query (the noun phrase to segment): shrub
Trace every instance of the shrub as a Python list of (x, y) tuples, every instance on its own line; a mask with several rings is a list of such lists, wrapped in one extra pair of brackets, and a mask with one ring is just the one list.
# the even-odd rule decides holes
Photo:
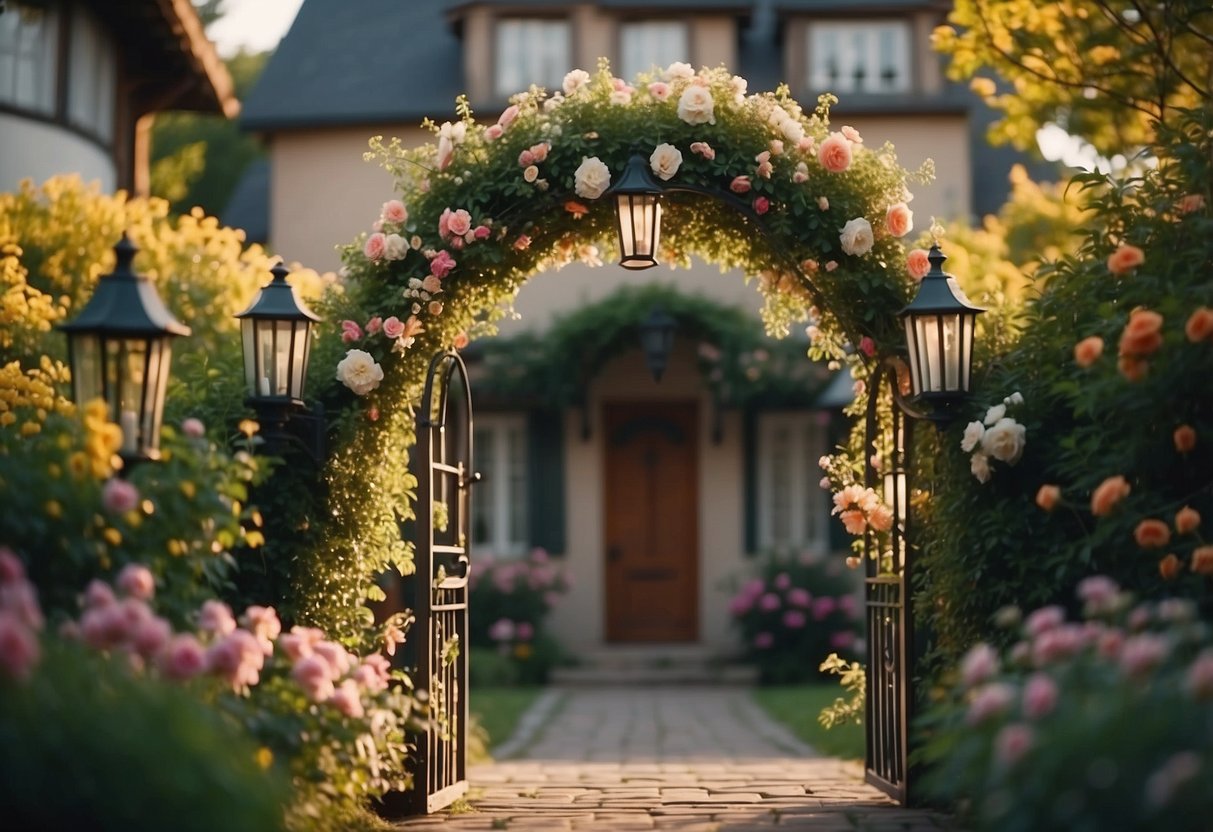
[(836, 559), (823, 559), (807, 554), (797, 558), (768, 556), (760, 566), (757, 576), (745, 582), (729, 603), (729, 612), (741, 635), (745, 659), (757, 665), (762, 684), (780, 684), (820, 678), (819, 666), (829, 653), (858, 656), (862, 649), (859, 631), (862, 627), (862, 619), (853, 581)]
[[(1174, 599), (1136, 604), (1106, 576), (1083, 580), (1077, 591), (1085, 606), (1086, 622), (1068, 623), (1059, 607), (1045, 607), (1029, 615), (1017, 631), (1020, 639), (1003, 653), (985, 642), (971, 649), (951, 675), (956, 679), (946, 698), (925, 713), (919, 724), (927, 739), (919, 759), (933, 768), (922, 784), (928, 795), (956, 803), (963, 813), (961, 823), (976, 830), (1204, 830), (1213, 807), (1213, 633), (1190, 601)], [(1002, 618), (1018, 622), (1017, 610), (1008, 609)]]

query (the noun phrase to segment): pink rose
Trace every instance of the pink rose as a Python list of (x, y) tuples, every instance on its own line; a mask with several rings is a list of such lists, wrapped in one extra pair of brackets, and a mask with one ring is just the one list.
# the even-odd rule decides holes
[(382, 205), (381, 219), (385, 222), (396, 224), (402, 224), (408, 221), (408, 213), (403, 203), (399, 200), (394, 199), (386, 202)]
[(837, 650), (846, 650), (851, 648), (854, 644), (856, 640), (855, 632), (849, 631), (842, 631), (831, 634), (829, 641), (831, 647)]
[(131, 642), (136, 651), (145, 659), (149, 659), (159, 654), (168, 643), (172, 635), (172, 629), (168, 622), (161, 618), (153, 616), (139, 623), (131, 634)]
[(1038, 719), (1052, 712), (1056, 705), (1059, 694), (1058, 687), (1051, 677), (1042, 673), (1036, 673), (1031, 676), (1025, 685), (1023, 693), (1023, 711), (1025, 716), (1030, 719)]
[(1122, 275), (1130, 271), (1143, 263), (1145, 258), (1143, 250), (1135, 246), (1127, 244), (1122, 244), (1108, 257), (1107, 264), (1110, 271), (1115, 275)]
[(186, 437), (197, 439), (205, 437), (205, 427), (202, 421), (193, 417), (183, 420), (181, 425), (182, 431)]
[(842, 133), (832, 133), (822, 144), (818, 153), (818, 160), (826, 170), (833, 173), (841, 173), (848, 169), (852, 160), (851, 144)]
[(768, 212), (770, 205), (769, 200), (764, 196), (758, 196), (753, 203), (753, 207), (756, 213), (760, 215), (763, 215)]
[(920, 280), (930, 271), (930, 264), (927, 251), (920, 248), (911, 250), (908, 254), (906, 262), (907, 270), (911, 277), (916, 280)]
[(140, 500), (139, 493), (133, 484), (121, 479), (113, 478), (107, 481), (102, 491), (102, 503), (105, 509), (113, 514), (124, 514), (135, 509), (138, 505)]
[(476, 240), (482, 240), (486, 239), (490, 236), (491, 230), (488, 226), (480, 225), (473, 230), (473, 238)]
[(1036, 637), (1047, 631), (1061, 626), (1065, 620), (1064, 610), (1058, 606), (1048, 606), (1034, 611), (1028, 616), (1025, 622), (1025, 630), (1031, 637)]
[(531, 244), (531, 238), (527, 235), (523, 234), (518, 237), (514, 243), (513, 248), (520, 251), (528, 249)]
[(795, 587), (788, 590), (786, 598), (789, 605), (803, 609), (809, 608), (812, 601), (811, 593), (806, 589), (799, 587)]
[(456, 267), (456, 262), (447, 251), (444, 250), (439, 252), (430, 262), (430, 269), (432, 274), (439, 279), (443, 279)]
[(650, 95), (655, 101), (662, 102), (667, 101), (671, 93), (671, 89), (667, 83), (660, 81), (656, 81), (649, 84), (647, 88)]
[(995, 753), (998, 760), (1005, 765), (1009, 766), (1014, 765), (1022, 759), (1032, 747), (1034, 742), (1034, 733), (1029, 726), (1017, 723), (1008, 725), (1001, 729), (995, 740)]
[(386, 236), (381, 232), (375, 232), (369, 236), (364, 246), (364, 253), (365, 257), (373, 262), (376, 262), (383, 258), (386, 248)]
[(25, 579), (25, 570), (22, 562), (8, 546), (0, 546), (0, 585), (19, 581)]
[(976, 690), (971, 700), (966, 716), (966, 720), (969, 725), (978, 725), (990, 718), (1006, 711), (1011, 704), (1015, 697), (1015, 691), (1011, 686), (1003, 683), (991, 683)]
[(313, 653), (326, 661), (330, 669), (331, 678), (335, 681), (345, 675), (350, 669), (350, 657), (345, 648), (338, 644), (328, 641), (321, 641), (313, 645)]
[(888, 207), (886, 214), (886, 228), (893, 237), (901, 237), (908, 233), (913, 227), (912, 212), (904, 202), (900, 202)]
[(805, 615), (801, 610), (788, 610), (783, 613), (782, 620), (784, 626), (790, 629), (802, 629), (808, 621)]
[(1171, 649), (1166, 637), (1152, 633), (1143, 633), (1128, 638), (1121, 647), (1119, 664), (1124, 673), (1130, 677), (1142, 677), (1163, 661)]
[(155, 589), (155, 582), (151, 571), (145, 566), (137, 564), (129, 564), (122, 569), (118, 576), (116, 584), (121, 591), (128, 596), (144, 600), (148, 600), (153, 597)]
[(501, 137), (504, 132), (504, 128), (498, 124), (489, 125), (485, 130), (484, 137), (486, 141), (494, 141)]
[(206, 651), (193, 634), (180, 634), (173, 637), (160, 655), (159, 665), (162, 673), (168, 678), (181, 681), (192, 678), (202, 673), (206, 665)]
[(784, 151), (784, 144), (782, 140), (778, 139), (774, 139), (769, 142), (770, 153), (775, 156), (782, 155)]
[(403, 334), (404, 324), (395, 315), (386, 319), (383, 323), (383, 334), (387, 339), (395, 340)]
[(32, 583), (26, 580), (22, 580), (0, 585), (0, 612), (6, 611), (14, 615), (26, 626), (35, 631), (40, 631), (43, 627), (45, 622), (38, 599), (37, 592)]
[(534, 162), (538, 163), (543, 162), (547, 158), (550, 147), (547, 143), (542, 142), (533, 145), (530, 149)]
[(449, 233), (455, 237), (462, 237), (471, 230), (471, 218), (469, 213), (463, 209), (458, 209), (451, 213), (448, 219), (447, 226)]
[(732, 192), (739, 194), (743, 194), (749, 192), (751, 188), (750, 176), (741, 175), (734, 178), (731, 182), (729, 187)]
[(438, 225), (438, 231), (440, 238), (445, 239), (450, 238), (449, 223), (452, 212), (449, 207), (444, 209), (439, 218)]
[(112, 647), (125, 641), (129, 634), (127, 616), (121, 607), (116, 604), (103, 607), (96, 607), (86, 610), (80, 621), (81, 636), (84, 642), (93, 649), (102, 650)]
[(762, 178), (769, 179), (773, 169), (770, 159), (771, 153), (768, 149), (760, 153), (755, 157), (755, 161), (759, 163), (755, 173)]
[(390, 677), (390, 663), (386, 657), (379, 653), (373, 653), (364, 658), (361, 665), (356, 669), (353, 675), (366, 690), (373, 693), (379, 692), (388, 688)]
[(525, 149), (519, 154), (518, 161), (519, 166), (524, 168), (532, 165), (536, 161), (533, 151), (530, 149)]
[(281, 633), (281, 623), (276, 611), (273, 607), (253, 605), (247, 608), (243, 617), (243, 623), (258, 641), (263, 651), (267, 655), (272, 654), (272, 643)]
[(349, 320), (344, 320), (341, 322), (342, 330), (342, 341), (347, 344), (357, 341), (363, 337), (363, 333), (361, 328), (355, 321)]
[(811, 136), (805, 136), (797, 141), (797, 149), (807, 154), (813, 154), (815, 147), (815, 139)]
[(200, 610), (198, 624), (199, 628), (216, 636), (222, 636), (232, 632), (236, 629), (236, 622), (229, 607), (223, 603), (214, 599), (205, 601)]
[(510, 105), (500, 115), (497, 123), (503, 130), (508, 128), (518, 116), (520, 111), (518, 105)]
[(337, 687), (328, 701), (331, 705), (344, 715), (351, 718), (360, 718), (364, 716), (364, 711), (361, 701), (358, 685), (353, 679), (346, 679), (341, 685)]
[(375, 334), (379, 332), (382, 327), (382, 318), (379, 316), (374, 316), (366, 323), (366, 332), (369, 334)]
[(693, 142), (690, 146), (691, 152), (700, 155), (709, 161), (715, 159), (716, 154), (714, 149), (708, 143), (699, 141), (701, 142)]
[(99, 580), (93, 579), (86, 588), (84, 596), (84, 605), (86, 609), (107, 607), (116, 603), (116, 598), (109, 585)]
[(814, 619), (818, 621), (823, 620), (833, 613), (837, 608), (837, 602), (833, 597), (826, 596), (816, 598), (812, 604), (811, 611)]
[(294, 664), (291, 674), (293, 679), (298, 683), (310, 700), (317, 702), (327, 701), (335, 693), (328, 663), (321, 657), (317, 655), (308, 655), (300, 659)]
[(5, 611), (0, 611), (0, 671), (11, 678), (23, 681), (28, 679), (40, 658), (40, 645), (34, 633), (18, 620), (16, 616)]
[(256, 685), (260, 678), (260, 671), (264, 665), (264, 654), (255, 637), (247, 631), (238, 629), (233, 631), (209, 648), (207, 652), (207, 667), (210, 672), (228, 681), (234, 689)]

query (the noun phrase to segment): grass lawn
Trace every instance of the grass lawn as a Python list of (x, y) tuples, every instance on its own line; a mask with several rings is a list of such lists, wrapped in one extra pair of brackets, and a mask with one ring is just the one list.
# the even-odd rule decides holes
[(472, 687), (470, 692), (469, 709), (475, 721), (484, 729), (488, 736), (487, 744), (489, 753), (512, 736), (521, 716), (543, 691), (542, 687), (480, 687)]
[(820, 711), (845, 692), (835, 683), (756, 688), (753, 693), (756, 702), (774, 719), (786, 725), (803, 741), (811, 745), (823, 754), (848, 759), (862, 759), (864, 755), (864, 726), (849, 724), (826, 729), (816, 720)]

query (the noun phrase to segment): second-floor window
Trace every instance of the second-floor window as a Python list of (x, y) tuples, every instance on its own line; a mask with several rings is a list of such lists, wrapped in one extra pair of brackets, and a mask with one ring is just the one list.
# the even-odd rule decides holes
[(56, 108), (58, 39), (59, 19), (55, 10), (24, 4), (17, 4), (0, 16), (0, 103), (46, 115), (53, 115)]
[(675, 61), (689, 62), (689, 54), (687, 28), (684, 23), (673, 21), (624, 22), (620, 29), (620, 76), (626, 79), (633, 79), (637, 73), (651, 70), (655, 67), (663, 69)]
[(565, 20), (545, 18), (507, 18), (496, 21), (495, 93), (504, 97), (524, 90), (533, 84), (552, 90), (559, 89), (564, 75), (571, 69), (569, 24)]
[(905, 21), (850, 21), (813, 23), (808, 31), (809, 70), (809, 86), (813, 91), (844, 93), (895, 93), (908, 91), (911, 87), (911, 58), (910, 27)]

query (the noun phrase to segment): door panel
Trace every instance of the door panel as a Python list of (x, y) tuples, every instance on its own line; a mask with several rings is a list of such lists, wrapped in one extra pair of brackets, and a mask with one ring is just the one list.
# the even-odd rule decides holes
[(606, 640), (616, 642), (660, 642), (695, 641), (698, 636), (698, 415), (696, 402), (612, 402), (604, 405), (606, 452), (605, 468)]

